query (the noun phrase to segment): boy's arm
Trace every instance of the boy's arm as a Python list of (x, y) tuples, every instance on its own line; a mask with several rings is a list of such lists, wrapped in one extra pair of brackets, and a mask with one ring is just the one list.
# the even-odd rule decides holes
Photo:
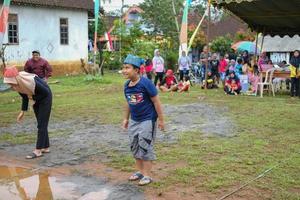
[(130, 112), (129, 106), (126, 102), (126, 104), (124, 108), (124, 115), (123, 124), (122, 125), (123, 129), (127, 129), (128, 127)]
[(165, 127), (164, 122), (163, 113), (161, 103), (159, 98), (157, 94), (156, 96), (152, 97), (151, 98), (152, 101), (155, 107), (158, 117), (158, 128), (163, 131)]

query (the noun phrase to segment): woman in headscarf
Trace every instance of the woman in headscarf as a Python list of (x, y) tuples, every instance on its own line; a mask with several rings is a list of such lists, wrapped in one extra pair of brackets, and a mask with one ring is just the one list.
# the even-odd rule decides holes
[(154, 53), (154, 57), (152, 61), (153, 66), (153, 70), (155, 75), (154, 85), (157, 86), (157, 81), (159, 80), (161, 85), (162, 79), (163, 81), (164, 72), (165, 68), (164, 70), (164, 59), (160, 56), (160, 52), (159, 49), (155, 49)]
[(32, 159), (37, 158), (43, 156), (43, 153), (49, 153), (50, 151), (49, 149), (48, 124), (50, 116), (52, 103), (52, 93), (47, 83), (37, 76), (37, 75), (29, 73), (23, 71), (19, 72), (15, 66), (5, 68), (4, 73), (4, 80), (3, 82), (10, 85), (12, 89), (19, 93), (22, 98), (22, 108), (17, 118), (17, 122), (21, 122), (23, 118), (25, 113), (28, 109), (29, 100), (33, 100), (34, 102), (33, 108), (37, 121), (38, 134), (37, 137), (36, 147), (32, 153), (25, 158)]

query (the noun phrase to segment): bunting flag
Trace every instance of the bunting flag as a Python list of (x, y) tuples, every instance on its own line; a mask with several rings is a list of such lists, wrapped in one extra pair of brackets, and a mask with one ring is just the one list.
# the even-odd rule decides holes
[(105, 32), (104, 36), (106, 41), (107, 41), (107, 42), (106, 46), (108, 51), (113, 51), (114, 50), (113, 47), (112, 41), (111, 37), (110, 32)]
[(101, 0), (94, 0), (94, 9), (95, 23), (94, 38), (94, 54), (96, 54), (97, 50), (97, 39), (98, 31), (99, 17), (100, 1)]
[(6, 32), (7, 23), (8, 19), (9, 12), (9, 8), (11, 0), (4, 0), (3, 5), (1, 10), (0, 21), (0, 48), (2, 48), (3, 41), (5, 32)]
[(201, 19), (199, 23), (194, 32), (189, 41), (188, 51), (189, 51), (197, 34), (200, 28), (200, 25), (201, 27), (203, 21), (208, 14), (208, 9), (207, 9)]
[(182, 20), (180, 36), (180, 43), (179, 52), (180, 56), (182, 51), (186, 51), (187, 52), (188, 35), (188, 10), (191, 3), (191, 0), (186, 0), (186, 3), (184, 9)]

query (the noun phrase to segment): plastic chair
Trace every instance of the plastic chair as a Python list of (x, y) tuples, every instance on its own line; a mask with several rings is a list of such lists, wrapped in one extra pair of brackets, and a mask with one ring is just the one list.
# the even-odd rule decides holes
[(255, 97), (257, 94), (258, 89), (257, 91), (258, 87), (260, 91), (260, 97), (263, 97), (264, 86), (267, 86), (268, 88), (269, 93), (270, 91), (270, 87), (271, 87), (273, 95), (274, 97), (275, 95), (274, 87), (273, 82), (273, 80), (272, 82), (274, 71), (277, 69), (273, 68), (272, 69), (268, 69), (265, 73), (266, 73), (265, 80), (261, 80), (261, 82), (258, 82), (256, 90), (256, 92)]

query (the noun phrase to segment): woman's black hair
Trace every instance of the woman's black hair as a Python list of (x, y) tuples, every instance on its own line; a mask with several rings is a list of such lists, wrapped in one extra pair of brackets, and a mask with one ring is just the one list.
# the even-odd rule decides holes
[(151, 64), (151, 60), (149, 58), (145, 61), (145, 65), (148, 66)]
[(243, 61), (242, 57), (241, 59), (240, 57), (237, 61), (238, 64), (241, 64)]
[(253, 66), (253, 73), (256, 75), (260, 74), (259, 73), (258, 66), (259, 65), (255, 64)]

